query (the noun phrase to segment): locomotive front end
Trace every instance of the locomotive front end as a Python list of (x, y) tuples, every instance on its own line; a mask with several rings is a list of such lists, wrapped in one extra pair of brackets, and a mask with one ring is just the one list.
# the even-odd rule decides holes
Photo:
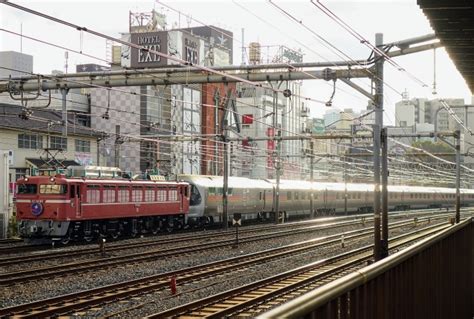
[(39, 176), (27, 177), (17, 181), (17, 190), (16, 201), (17, 219), (20, 236), (25, 239), (42, 238), (51, 238), (49, 239), (64, 237), (68, 230), (69, 222), (67, 216), (68, 210), (73, 203), (68, 197), (68, 187), (66, 179), (60, 175), (54, 176)]

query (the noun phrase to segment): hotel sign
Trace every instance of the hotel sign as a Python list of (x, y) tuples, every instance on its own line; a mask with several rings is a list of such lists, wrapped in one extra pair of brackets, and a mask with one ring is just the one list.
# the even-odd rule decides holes
[(131, 48), (131, 68), (152, 68), (167, 65), (167, 59), (150, 51), (155, 51), (167, 54), (168, 52), (168, 35), (166, 31), (161, 31), (157, 32), (135, 33), (131, 33), (131, 42), (137, 45), (144, 47), (144, 49)]
[(195, 64), (199, 64), (200, 60), (199, 61), (199, 56), (200, 46), (199, 39), (190, 35), (183, 33), (183, 59), (195, 65)]

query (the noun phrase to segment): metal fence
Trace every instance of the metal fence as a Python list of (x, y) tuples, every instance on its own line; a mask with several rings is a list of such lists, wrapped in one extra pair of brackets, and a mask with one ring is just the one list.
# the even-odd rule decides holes
[(262, 315), (258, 318), (313, 318), (336, 319), (423, 318), (473, 318), (473, 282), (474, 278), (473, 259), (473, 241), (474, 237), (472, 217), (455, 225), (440, 233), (380, 261), (308, 293), (292, 301)]

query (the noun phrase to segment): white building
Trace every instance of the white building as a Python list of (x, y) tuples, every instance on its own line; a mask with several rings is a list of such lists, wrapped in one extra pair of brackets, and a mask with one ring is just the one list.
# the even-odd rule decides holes
[(5, 68), (0, 68), (0, 79), (8, 79), (10, 76), (13, 77), (29, 76), (32, 71), (33, 73), (33, 56), (26, 54), (14, 51), (2, 51), (0, 54), (0, 66)]

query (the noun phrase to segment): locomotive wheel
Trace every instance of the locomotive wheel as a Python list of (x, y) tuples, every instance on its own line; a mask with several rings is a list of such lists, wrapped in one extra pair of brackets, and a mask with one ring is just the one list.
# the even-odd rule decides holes
[(120, 235), (118, 232), (112, 232), (110, 235), (112, 239), (116, 240)]
[(68, 236), (63, 238), (60, 240), (60, 241), (62, 245), (66, 245), (70, 242), (71, 238)]
[(84, 237), (84, 240), (88, 243), (92, 242), (93, 238), (94, 237)]
[(181, 221), (175, 221), (175, 229), (177, 230), (181, 230), (183, 229), (183, 225)]

